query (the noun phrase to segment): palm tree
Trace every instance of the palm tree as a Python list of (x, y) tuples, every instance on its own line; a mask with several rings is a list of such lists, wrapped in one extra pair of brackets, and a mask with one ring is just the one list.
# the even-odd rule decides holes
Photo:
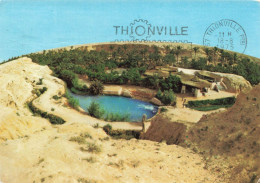
[(200, 47), (195, 47), (193, 48), (195, 55), (195, 61), (196, 59), (196, 53), (198, 52), (199, 48)]
[(178, 58), (180, 53), (182, 49), (182, 47), (181, 46), (177, 46), (175, 53), (177, 57), (177, 64), (178, 62)]
[(169, 53), (171, 49), (170, 50), (170, 45), (165, 45), (167, 46), (164, 46), (166, 54), (168, 54)]
[(236, 53), (233, 54), (233, 59), (234, 63), (236, 63), (238, 59), (238, 57)]
[(214, 58), (214, 63), (216, 67), (216, 63), (217, 59), (216, 57), (217, 57), (218, 48), (216, 47), (213, 48)]
[(109, 47), (110, 51), (110, 55), (112, 56), (113, 48), (114, 50), (114, 45), (110, 45)]

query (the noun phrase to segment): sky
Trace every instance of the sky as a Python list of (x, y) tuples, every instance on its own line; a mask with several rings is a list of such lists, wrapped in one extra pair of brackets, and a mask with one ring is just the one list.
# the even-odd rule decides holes
[[(48, 49), (81, 44), (121, 40), (146, 39), (144, 40), (189, 42), (195, 44), (205, 44), (205, 39), (209, 39), (211, 46), (220, 45), (221, 41), (219, 32), (224, 32), (228, 41), (227, 48), (253, 56), (260, 58), (260, 2), (254, 1), (226, 1), (220, 0), (203, 1), (205, 0), (194, 1), (188, 0), (184, 1), (154, 0), (150, 1), (144, 0), (123, 1), (115, 0), (104, 1), (104, 0), (93, 1), (87, 0), (51, 0), (0, 0), (0, 62), (8, 59), (12, 57)], [(206, 30), (212, 25), (218, 24), (222, 20), (226, 20), (236, 22), (229, 26), (224, 26), (215, 30), (211, 37), (205, 37)], [(170, 29), (172, 34), (179, 34), (177, 35), (169, 35)], [(134, 31), (131, 35), (131, 26)], [(150, 33), (148, 36), (148, 29), (150, 27)], [(117, 35), (115, 27), (118, 27)], [(151, 32), (155, 28), (155, 34)], [(233, 35), (227, 38), (228, 34)], [(128, 26), (128, 31), (121, 31), (127, 29)], [(240, 31), (236, 31), (239, 27)], [(160, 35), (160, 30), (163, 30)]]

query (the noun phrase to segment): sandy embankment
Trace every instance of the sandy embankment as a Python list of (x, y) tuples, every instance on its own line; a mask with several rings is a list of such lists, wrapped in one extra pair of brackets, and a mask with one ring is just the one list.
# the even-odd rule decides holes
[[(0, 79), (1, 86), (0, 95), (0, 104), (1, 108), (0, 117), (0, 182), (8, 183), (47, 182), (63, 183), (66, 182), (95, 181), (99, 183), (126, 182), (132, 183), (133, 182), (163, 182), (187, 182), (191, 183), (208, 182), (226, 182), (204, 168), (205, 164), (201, 156), (181, 147), (174, 145), (167, 146), (166, 144), (140, 140), (119, 140), (103, 139), (108, 136), (100, 129), (95, 129), (89, 125), (102, 121), (80, 114), (76, 111), (62, 106), (64, 102), (58, 103), (51, 98), (56, 92), (64, 90), (64, 84), (58, 79), (50, 76), (50, 70), (45, 66), (40, 66), (32, 62), (26, 58), (23, 58), (1, 65), (0, 70), (1, 74)], [(69, 122), (62, 125), (51, 125), (48, 120), (33, 116), (26, 106), (26, 102), (32, 98), (32, 89), (38, 86), (34, 84), (41, 78), (44, 78), (41, 87), (46, 86), (49, 90), (35, 101), (35, 105), (46, 111), (51, 112), (51, 108), (55, 108), (54, 113), (59, 115)], [(93, 137), (84, 139), (88, 142), (81, 144), (68, 140), (72, 137), (78, 136), (82, 133), (87, 133)], [(93, 143), (101, 148), (101, 153), (94, 153), (90, 151), (84, 151), (88, 143)]]

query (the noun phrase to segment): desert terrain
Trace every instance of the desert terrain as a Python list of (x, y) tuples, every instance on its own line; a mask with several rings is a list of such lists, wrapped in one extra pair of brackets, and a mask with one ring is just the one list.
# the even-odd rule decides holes
[[(84, 116), (86, 121), (81, 121), (83, 114), (74, 110), (55, 103), (51, 98), (50, 94), (53, 90), (63, 92), (65, 87), (59, 79), (51, 76), (51, 72), (48, 67), (37, 65), (27, 58), (20, 58), (20, 59), (1, 65), (0, 68), (2, 74), (0, 79), (1, 85), (1, 116), (0, 126), (1, 132), (0, 137), (1, 141), (0, 148), (0, 178), (1, 182), (90, 182), (224, 182), (221, 178), (214, 174), (204, 168), (205, 165), (202, 157), (188, 149), (175, 145), (170, 145), (144, 140), (114, 140), (107, 136), (101, 128), (94, 128), (90, 125), (100, 122), (94, 118)], [(45, 108), (48, 112), (52, 112), (51, 107), (56, 109), (52, 113), (59, 114), (63, 112), (62, 116), (67, 122), (62, 125), (52, 125), (45, 119), (32, 115), (26, 104), (32, 100), (39, 107)], [(32, 94), (33, 89), (38, 86), (34, 84), (41, 78), (43, 78), (43, 85), (48, 88), (47, 92), (42, 95), (38, 98)], [(73, 119), (68, 117), (73, 115)], [(84, 122), (89, 120), (89, 124)]]
[[(185, 94), (176, 94), (177, 105), (164, 107), (166, 111), (156, 115), (145, 123), (145, 128), (139, 139), (114, 139), (106, 134), (102, 127), (108, 124), (114, 129), (139, 131), (143, 129), (142, 124), (137, 122), (109, 122), (89, 116), (82, 109), (76, 110), (70, 107), (64, 95), (66, 88), (66, 83), (54, 75), (51, 69), (47, 66), (43, 66), (35, 63), (28, 57), (23, 57), (0, 65), (0, 108), (0, 182), (6, 183), (27, 182), (79, 182), (86, 183), (95, 182), (99, 183), (116, 182), (142, 182), (203, 183), (220, 183), (247, 182), (254, 183), (259, 177), (259, 112), (260, 90), (259, 85), (252, 88), (248, 81), (235, 75), (221, 74), (227, 78), (233, 91), (229, 92), (224, 91), (212, 93), (208, 96), (195, 98)], [(122, 85), (104, 84), (104, 94), (129, 96), (151, 102), (157, 90), (131, 85)], [(202, 100), (229, 97), (236, 96), (238, 99), (233, 107), (226, 109), (222, 108), (214, 111), (199, 111), (182, 106), (183, 98), (190, 100)], [(43, 112), (63, 120), (64, 124), (51, 124), (49, 120), (34, 114), (29, 105), (33, 106)], [(236, 93), (241, 83), (246, 86), (240, 94)], [(96, 50), (95, 45), (89, 44), (87, 50)], [(52, 98), (56, 95), (61, 96), (57, 101)], [(89, 85), (85, 80), (80, 78), (80, 82)], [(43, 88), (47, 88), (43, 93), (38, 94)], [(73, 48), (81, 47), (82, 45)]]

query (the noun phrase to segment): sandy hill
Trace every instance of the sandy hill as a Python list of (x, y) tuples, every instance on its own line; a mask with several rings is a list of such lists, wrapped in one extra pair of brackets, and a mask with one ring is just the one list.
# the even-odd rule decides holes
[[(206, 164), (201, 155), (197, 154), (190, 150), (176, 145), (171, 145), (143, 140), (114, 140), (108, 137), (101, 128), (94, 129), (90, 124), (94, 118), (87, 118), (83, 121), (82, 114), (72, 109), (64, 107), (63, 100), (55, 103), (52, 99), (53, 92), (64, 92), (64, 85), (59, 79), (52, 76), (49, 68), (45, 66), (41, 66), (34, 63), (29, 58), (21, 58), (1, 65), (0, 70), (1, 74), (0, 79), (0, 105), (1, 109), (0, 116), (0, 182), (8, 183), (49, 182), (61, 183), (68, 182), (96, 182), (100, 183), (115, 182), (145, 182), (149, 183), (154, 182), (178, 182), (190, 183), (209, 182), (227, 182), (222, 177), (220, 173), (217, 174), (209, 170), (205, 169)], [(66, 123), (62, 125), (53, 125), (47, 120), (33, 115), (27, 107), (27, 103), (33, 99), (36, 106), (50, 113), (53, 106), (55, 109), (54, 114), (62, 116), (66, 119)], [(48, 88), (47, 92), (37, 98), (33, 91), (38, 88), (44, 86)], [(43, 86), (35, 84), (43, 77)], [(81, 119), (82, 121), (78, 123), (77, 119)], [(66, 109), (64, 113), (62, 109)]]
[(205, 157), (209, 157), (209, 164), (216, 161), (220, 157), (224, 159), (224, 162), (229, 163), (228, 167), (223, 166), (215, 167), (216, 170), (226, 172), (231, 175), (230, 182), (256, 182), (260, 174), (260, 123), (260, 85), (256, 85), (249, 93), (239, 95), (234, 106), (222, 113), (206, 116), (200, 120), (200, 122), (193, 126), (186, 135), (186, 138), (183, 144), (191, 148), (196, 152), (203, 154)]
[(206, 163), (204, 168), (219, 174), (219, 172), (226, 182), (247, 183), (255, 183), (260, 177), (260, 127), (260, 85), (256, 85), (249, 93), (241, 93), (238, 97), (234, 106), (222, 112), (216, 112), (209, 114), (203, 116), (198, 123), (180, 123), (172, 120), (169, 116), (161, 115), (157, 116), (152, 120), (151, 125), (147, 132), (141, 135), (141, 139), (151, 140), (159, 142), (164, 141), (168, 144), (176, 144), (190, 149), (194, 152), (203, 156)]

